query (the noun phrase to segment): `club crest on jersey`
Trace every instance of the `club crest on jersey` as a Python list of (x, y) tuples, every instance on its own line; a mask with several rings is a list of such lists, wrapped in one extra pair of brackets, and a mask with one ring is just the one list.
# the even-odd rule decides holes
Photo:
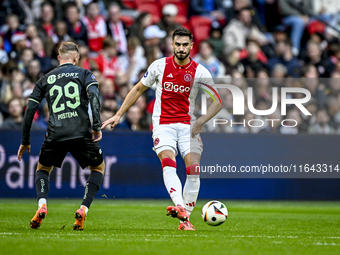
[(56, 75), (51, 75), (47, 78), (47, 82), (50, 84), (51, 84), (55, 83), (56, 79)]
[(160, 139), (158, 138), (157, 137), (154, 141), (154, 146), (157, 146), (159, 143)]
[(192, 79), (192, 75), (190, 74), (185, 74), (184, 77), (183, 76), (185, 82), (190, 82)]
[(91, 78), (94, 80), (95, 80), (95, 76), (92, 74)]

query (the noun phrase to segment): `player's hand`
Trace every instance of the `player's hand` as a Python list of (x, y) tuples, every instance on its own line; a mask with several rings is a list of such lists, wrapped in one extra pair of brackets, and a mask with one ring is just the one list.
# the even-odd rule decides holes
[(196, 121), (191, 130), (191, 135), (193, 139), (196, 135), (201, 133), (203, 129), (203, 125), (201, 124), (197, 121)]
[(102, 123), (101, 129), (104, 129), (107, 125), (111, 124), (111, 129), (113, 129), (120, 121), (120, 116), (116, 115), (107, 120)]
[(20, 145), (19, 149), (18, 150), (17, 157), (20, 162), (21, 160), (23, 155), (26, 150), (27, 150), (29, 154), (30, 152), (30, 150), (31, 146), (29, 145)]
[(97, 142), (101, 140), (102, 138), (102, 131), (100, 130), (101, 131), (96, 131), (92, 130), (92, 138), (94, 142)]

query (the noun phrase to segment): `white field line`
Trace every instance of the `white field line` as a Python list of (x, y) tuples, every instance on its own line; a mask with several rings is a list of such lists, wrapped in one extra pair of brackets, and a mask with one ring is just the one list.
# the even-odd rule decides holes
[(340, 246), (340, 243), (324, 243), (318, 242), (316, 243), (312, 243), (312, 245), (323, 246)]

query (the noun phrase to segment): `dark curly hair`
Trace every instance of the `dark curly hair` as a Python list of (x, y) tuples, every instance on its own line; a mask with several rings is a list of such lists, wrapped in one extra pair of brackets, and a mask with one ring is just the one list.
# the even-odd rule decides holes
[(188, 36), (191, 42), (193, 40), (193, 36), (191, 32), (189, 32), (191, 31), (183, 27), (181, 27), (177, 29), (173, 32), (172, 39), (173, 41), (175, 37), (178, 36)]

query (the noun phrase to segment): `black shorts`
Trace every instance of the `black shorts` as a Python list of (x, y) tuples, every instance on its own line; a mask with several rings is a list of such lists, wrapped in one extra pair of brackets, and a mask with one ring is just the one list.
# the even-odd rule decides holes
[(51, 166), (61, 167), (63, 160), (69, 151), (76, 160), (83, 169), (89, 166), (95, 167), (100, 165), (103, 161), (102, 151), (98, 143), (94, 142), (91, 137), (81, 138), (63, 141), (54, 141), (46, 137), (40, 152), (39, 163), (44, 166), (50, 167)]

